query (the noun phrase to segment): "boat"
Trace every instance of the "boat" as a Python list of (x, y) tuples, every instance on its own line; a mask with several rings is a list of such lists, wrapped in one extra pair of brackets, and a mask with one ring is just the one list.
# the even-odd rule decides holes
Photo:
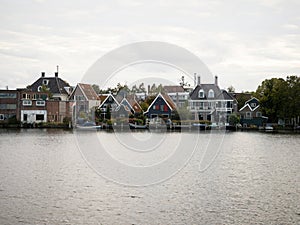
[(88, 121), (86, 122), (81, 125), (77, 125), (76, 128), (78, 128), (80, 130), (99, 130), (103, 127), (101, 125), (97, 125), (93, 122), (90, 122)]
[(207, 125), (205, 124), (197, 123), (193, 123), (192, 126), (193, 128), (197, 128), (201, 130), (206, 130), (207, 129)]
[(138, 124), (129, 123), (130, 130), (131, 129), (148, 129), (148, 125), (136, 125)]

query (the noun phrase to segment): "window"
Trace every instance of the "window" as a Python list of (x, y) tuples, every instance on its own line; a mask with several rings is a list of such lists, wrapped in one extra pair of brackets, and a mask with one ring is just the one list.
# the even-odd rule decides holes
[(45, 106), (45, 101), (36, 101), (36, 106)]
[(262, 116), (261, 112), (256, 112), (256, 117), (261, 117)]
[(201, 101), (199, 105), (200, 109), (203, 109), (204, 107), (204, 103), (202, 102)]
[(32, 101), (30, 100), (23, 100), (23, 106), (31, 106), (32, 105)]
[(0, 109), (8, 110), (12, 110), (16, 109), (16, 104), (0, 104)]
[(157, 109), (156, 108), (155, 104), (154, 106), (153, 104), (153, 110)]
[(251, 112), (246, 112), (246, 118), (251, 118)]
[(16, 98), (17, 97), (16, 93), (0, 93), (0, 98)]
[(49, 81), (50, 80), (44, 79), (43, 81), (43, 85), (48, 85)]
[(0, 120), (5, 120), (4, 114), (0, 114)]
[(164, 105), (160, 105), (160, 111), (164, 111)]
[(208, 93), (208, 98), (214, 98), (214, 92), (211, 88)]
[(204, 98), (204, 91), (205, 90), (201, 89), (198, 94), (199, 99), (200, 98)]
[(23, 120), (26, 121), (27, 121), (27, 116), (28, 118), (27, 114), (23, 114)]
[(38, 86), (38, 87), (37, 91), (40, 92), (41, 92), (42, 86)]
[(256, 103), (251, 103), (251, 107), (253, 108), (256, 107)]
[(44, 114), (36, 114), (36, 120), (44, 120)]

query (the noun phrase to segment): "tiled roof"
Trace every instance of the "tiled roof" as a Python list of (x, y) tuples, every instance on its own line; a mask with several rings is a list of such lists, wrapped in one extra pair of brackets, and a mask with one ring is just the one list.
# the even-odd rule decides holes
[(164, 92), (170, 93), (185, 92), (183, 87), (178, 85), (168, 85), (170, 86), (165, 86), (162, 88), (166, 91)]
[(163, 97), (167, 102), (171, 108), (172, 110), (176, 109), (176, 106), (172, 99), (166, 94), (162, 94)]
[(41, 86), (46, 83), (47, 83), (46, 85), (49, 89), (49, 91), (53, 94), (69, 94), (65, 88), (71, 88), (71, 86), (67, 82), (63, 80), (59, 77), (41, 77), (37, 80), (31, 85), (28, 87), (33, 91), (38, 91), (39, 86)]
[(92, 86), (93, 85), (80, 83), (77, 85), (79, 85), (82, 91), (87, 99), (88, 100), (98, 100), (98, 96), (94, 90)]
[[(208, 99), (208, 94), (209, 90), (213, 90), (214, 92), (214, 98), (209, 98), (212, 99), (217, 99), (217, 97), (221, 94), (221, 90), (220, 89), (217, 85), (213, 84), (200, 84), (199, 86), (198, 84), (190, 94), (190, 98), (193, 100), (206, 99)], [(198, 94), (201, 89), (203, 89), (205, 95), (204, 98), (199, 98)]]
[(228, 100), (234, 100), (234, 97), (231, 95), (225, 90), (221, 90), (221, 92), (217, 98), (219, 99)]

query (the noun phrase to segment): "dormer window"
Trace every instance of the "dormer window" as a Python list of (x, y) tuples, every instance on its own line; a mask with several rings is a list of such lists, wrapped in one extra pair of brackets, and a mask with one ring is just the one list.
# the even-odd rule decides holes
[(199, 99), (200, 98), (204, 98), (204, 91), (205, 90), (201, 89), (198, 94)]
[(50, 80), (44, 79), (43, 81), (43, 85), (48, 85), (49, 81)]
[(211, 88), (208, 93), (208, 98), (214, 98), (214, 92)]

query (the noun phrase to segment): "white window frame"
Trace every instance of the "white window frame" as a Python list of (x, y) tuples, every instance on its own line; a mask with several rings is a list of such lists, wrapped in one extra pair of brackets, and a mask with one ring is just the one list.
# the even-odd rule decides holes
[(204, 96), (204, 90), (202, 89), (200, 89), (198, 93), (198, 97), (200, 98), (204, 98), (205, 94)]
[(208, 98), (214, 98), (214, 92), (211, 88), (208, 93)]
[(22, 105), (25, 106), (32, 106), (32, 101), (30, 100), (23, 100)]
[(45, 106), (45, 101), (41, 100), (37, 100), (39, 101), (36, 101), (36, 106)]
[(50, 80), (44, 79), (43, 78), (43, 83), (42, 81), (43, 85), (48, 85), (49, 81)]

